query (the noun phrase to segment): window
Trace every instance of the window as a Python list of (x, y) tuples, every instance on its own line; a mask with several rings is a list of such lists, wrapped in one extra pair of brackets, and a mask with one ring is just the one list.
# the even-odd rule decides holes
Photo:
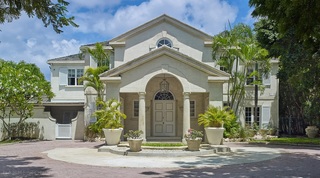
[(250, 126), (252, 121), (251, 116), (252, 116), (251, 107), (246, 107), (245, 110), (245, 124)]
[(226, 67), (220, 66), (220, 70), (226, 72), (228, 72)]
[(68, 85), (83, 85), (83, 82), (80, 82), (79, 80), (83, 75), (83, 69), (68, 69)]
[(80, 79), (83, 75), (83, 69), (77, 69), (77, 85), (83, 85), (83, 81), (80, 81)]
[(157, 46), (158, 48), (165, 45), (166, 46), (171, 48), (172, 46), (172, 45), (171, 41), (165, 38), (164, 39), (160, 39), (157, 44)]
[(133, 116), (135, 117), (139, 117), (139, 101), (134, 101), (133, 106)]
[(258, 76), (254, 75), (253, 74), (254, 70), (254, 66), (250, 66), (252, 67), (248, 67), (247, 72), (247, 76), (246, 85), (254, 85), (252, 84), (255, 80), (258, 81), (259, 81), (264, 85), (268, 87), (270, 87), (271, 83), (270, 77), (271, 75), (271, 73), (267, 74), (269, 75), (264, 75), (261, 68), (259, 66), (258, 69)]
[(252, 84), (254, 80), (254, 76), (252, 76), (253, 70), (253, 68), (248, 68), (247, 71), (247, 76), (246, 85), (252, 85)]
[(155, 96), (155, 98), (153, 99), (158, 100), (174, 100), (174, 97), (171, 92), (158, 92)]
[[(245, 124), (251, 126), (252, 126), (253, 122), (254, 124), (254, 119), (255, 107), (246, 107), (245, 110)], [(259, 127), (260, 121), (260, 107), (257, 107), (257, 123), (256, 123)]]
[(195, 117), (196, 115), (196, 110), (195, 112), (196, 108), (195, 105), (195, 101), (190, 101), (190, 117)]

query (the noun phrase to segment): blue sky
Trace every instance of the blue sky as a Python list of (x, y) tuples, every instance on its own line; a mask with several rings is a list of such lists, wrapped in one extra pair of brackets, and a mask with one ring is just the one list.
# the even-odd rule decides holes
[(211, 35), (215, 35), (225, 29), (228, 24), (228, 20), (233, 25), (240, 23), (252, 25), (254, 21), (250, 14), (252, 10), (248, 5), (248, 0), (147, 0), (82, 0), (66, 0), (70, 3), (68, 7), (68, 15), (75, 16), (75, 22), (79, 25), (79, 28), (69, 27), (65, 27), (62, 34), (56, 34), (51, 27), (45, 28), (40, 20), (33, 18), (29, 18), (24, 14), (18, 20), (0, 25), (0, 58), (7, 60), (18, 61), (24, 60), (28, 62), (37, 64), (48, 80), (50, 80), (50, 72), (49, 67), (46, 61), (50, 59), (78, 53), (81, 45), (109, 40), (127, 31), (151, 20), (163, 14), (166, 14), (183, 22), (201, 30)]

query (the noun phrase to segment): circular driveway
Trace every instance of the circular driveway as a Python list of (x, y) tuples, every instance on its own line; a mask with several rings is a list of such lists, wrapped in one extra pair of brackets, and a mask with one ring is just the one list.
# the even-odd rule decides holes
[(104, 142), (86, 142), (65, 140), (55, 141), (32, 142), (4, 145), (0, 145), (0, 177), (75, 177), (79, 178), (92, 177), (128, 177), (132, 178), (139, 177), (222, 177), (319, 177), (320, 173), (320, 149), (315, 147), (280, 146), (254, 145), (231, 143), (226, 143), (234, 150), (242, 151), (230, 154), (172, 158), (168, 157), (139, 157), (114, 155), (109, 153), (99, 153), (95, 150)]

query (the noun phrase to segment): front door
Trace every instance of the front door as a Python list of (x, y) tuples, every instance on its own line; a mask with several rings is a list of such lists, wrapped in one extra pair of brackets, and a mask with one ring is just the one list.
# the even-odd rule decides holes
[(174, 100), (155, 100), (154, 103), (154, 120), (153, 124), (154, 126), (153, 131), (153, 135), (156, 136), (175, 136), (175, 104)]

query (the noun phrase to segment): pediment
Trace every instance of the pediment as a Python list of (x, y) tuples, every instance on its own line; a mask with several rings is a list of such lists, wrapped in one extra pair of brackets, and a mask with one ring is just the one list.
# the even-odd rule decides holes
[(164, 46), (159, 48), (158, 48), (142, 56), (115, 68), (112, 69), (101, 74), (100, 77), (117, 77), (124, 73), (128, 71), (133, 70), (139, 66), (143, 65), (159, 58), (163, 56), (167, 56), (174, 60), (179, 61), (177, 62), (183, 63), (195, 69), (205, 73), (209, 76), (218, 77), (229, 77), (229, 74), (223, 71), (219, 70), (204, 63), (198, 61), (188, 56), (183, 54), (178, 51), (168, 47)]
[(205, 44), (207, 43), (211, 43), (213, 37), (195, 28), (184, 23), (165, 14), (164, 14), (150, 21), (131, 30), (119, 36), (114, 38), (109, 41), (109, 45), (125, 45), (126, 40), (132, 37), (133, 36), (137, 35), (146, 31), (149, 29), (161, 24), (162, 23), (167, 23), (174, 26), (179, 29), (184, 31), (203, 40)]

